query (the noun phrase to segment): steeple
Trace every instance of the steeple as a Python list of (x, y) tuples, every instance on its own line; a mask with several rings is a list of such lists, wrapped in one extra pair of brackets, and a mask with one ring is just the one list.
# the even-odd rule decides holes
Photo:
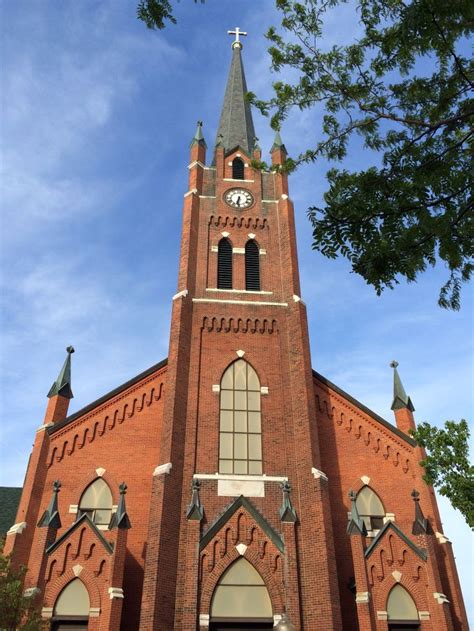
[(394, 360), (390, 364), (394, 371), (393, 401), (391, 407), (394, 412), (397, 426), (399, 429), (408, 434), (416, 428), (413, 412), (415, 408), (410, 398), (406, 393), (397, 370), (398, 362)]
[(71, 354), (75, 352), (73, 346), (68, 346), (66, 350), (67, 352), (67, 356), (62, 368), (56, 380), (51, 387), (47, 395), (48, 399), (58, 395), (68, 399), (74, 398), (71, 387)]
[(238, 36), (247, 34), (237, 29), (228, 33), (235, 34), (236, 38), (232, 45), (232, 58), (218, 130), (215, 144), (223, 147), (226, 153), (238, 146), (251, 157), (255, 144), (255, 134), (250, 105), (245, 98), (247, 87), (241, 55), (242, 44)]

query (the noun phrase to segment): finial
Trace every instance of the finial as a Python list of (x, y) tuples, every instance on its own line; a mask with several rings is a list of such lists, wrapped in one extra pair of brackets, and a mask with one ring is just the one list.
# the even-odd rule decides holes
[(420, 505), (420, 498), (419, 500), (420, 493), (414, 489), (411, 494), (412, 497), (415, 503), (415, 518), (412, 525), (412, 534), (416, 535), (425, 534), (432, 534), (432, 530), (429, 521), (425, 518)]
[(283, 500), (282, 505), (280, 508), (280, 518), (282, 522), (291, 523), (295, 523), (297, 519), (296, 512), (292, 505), (290, 497), (291, 486), (288, 480), (287, 480), (280, 484), (283, 494)]
[(201, 483), (198, 478), (193, 478), (192, 483), (192, 493), (191, 502), (187, 510), (186, 516), (188, 520), (195, 521), (201, 521), (204, 515), (204, 511), (201, 503), (199, 494)]
[(127, 529), (131, 528), (131, 523), (127, 513), (125, 499), (125, 495), (127, 491), (127, 485), (123, 481), (119, 486), (119, 490), (120, 496), (118, 504), (116, 513), (113, 515), (109, 525), (109, 531), (115, 528), (122, 529)]
[(242, 44), (240, 40), (240, 36), (247, 36), (247, 32), (245, 32), (241, 31), (239, 27), (235, 27), (235, 30), (228, 30), (227, 33), (231, 35), (235, 35), (236, 36), (234, 41), (232, 44), (232, 49), (237, 48), (242, 49)]
[(58, 510), (58, 501), (57, 496), (61, 487), (61, 484), (59, 480), (55, 480), (53, 483), (53, 494), (49, 504), (38, 523), (38, 527), (50, 527), (58, 530), (61, 526), (61, 522), (60, 517)]
[(347, 532), (350, 536), (354, 535), (358, 535), (367, 536), (367, 530), (364, 522), (362, 518), (360, 517), (356, 503), (356, 493), (351, 489), (348, 494), (351, 501), (351, 515), (347, 527)]
[(399, 364), (396, 360), (392, 360), (390, 364), (394, 371), (393, 401), (391, 407), (392, 410), (396, 410), (406, 408), (413, 412), (415, 409), (410, 398), (406, 393), (401, 381), (397, 368)]
[(192, 140), (190, 145), (191, 147), (196, 144), (199, 144), (205, 147), (207, 147), (202, 130), (203, 125), (202, 121), (198, 120), (197, 122), (197, 126), (195, 134)]
[(62, 368), (56, 380), (51, 387), (46, 397), (51, 398), (54, 396), (59, 395), (65, 398), (69, 399), (73, 398), (73, 395), (71, 387), (71, 355), (76, 351), (71, 345), (66, 348), (67, 356)]

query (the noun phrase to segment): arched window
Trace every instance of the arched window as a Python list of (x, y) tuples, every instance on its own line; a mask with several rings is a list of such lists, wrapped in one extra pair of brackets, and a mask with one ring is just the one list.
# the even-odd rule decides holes
[(241, 557), (236, 561), (224, 572), (214, 592), (211, 607), (211, 618), (218, 618), (250, 619), (255, 622), (264, 622), (272, 620), (273, 612), (269, 594), (262, 578), (255, 568), (245, 558)]
[(101, 478), (96, 478), (86, 489), (81, 497), (79, 505), (79, 515), (86, 513), (96, 525), (109, 525), (111, 518), (113, 501), (110, 489), (106, 482)]
[(382, 502), (376, 493), (369, 486), (364, 486), (358, 494), (356, 500), (356, 505), (360, 516), (364, 521), (367, 531), (379, 530), (384, 524), (385, 511)]
[(244, 162), (239, 158), (237, 157), (233, 160), (232, 165), (232, 178), (235, 179), (239, 179), (243, 180), (244, 178)]
[(245, 251), (245, 270), (246, 290), (260, 291), (260, 282), (259, 249), (257, 244), (253, 239), (246, 242)]
[(232, 246), (227, 238), (223, 238), (219, 241), (218, 248), (218, 259), (217, 282), (217, 287), (221, 289), (232, 289)]
[(55, 631), (72, 631), (76, 629), (87, 629), (87, 623), (89, 615), (90, 605), (90, 599), (86, 588), (80, 579), (76, 578), (69, 583), (61, 592), (55, 604), (53, 616), (53, 625), (52, 629)]
[(419, 618), (417, 609), (414, 601), (406, 589), (397, 583), (391, 590), (388, 597), (386, 611), (387, 609), (389, 628), (391, 630), (403, 631), (406, 629), (419, 629)]
[(234, 474), (262, 474), (261, 422), (260, 401), (260, 382), (255, 371), (246, 361), (240, 359), (230, 365), (224, 373), (220, 384), (220, 433), (219, 456), (219, 472)]

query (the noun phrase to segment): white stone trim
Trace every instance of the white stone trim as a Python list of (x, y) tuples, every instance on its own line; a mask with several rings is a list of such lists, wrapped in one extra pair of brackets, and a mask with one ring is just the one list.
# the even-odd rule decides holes
[(265, 497), (265, 485), (263, 481), (258, 481), (245, 479), (233, 480), (221, 480), (223, 479), (217, 481), (217, 495), (220, 497), (238, 497), (242, 496), (247, 497)]
[(328, 481), (328, 479), (327, 475), (323, 472), (314, 467), (312, 467), (311, 471), (314, 478), (317, 479), (321, 478), (326, 481)]
[(26, 598), (34, 598), (37, 594), (41, 592), (40, 588), (36, 586), (32, 587), (31, 587), (24, 590), (23, 595)]
[(288, 303), (267, 301), (260, 301), (238, 300), (219, 299), (203, 298), (193, 298), (192, 301), (198, 303), (212, 303), (233, 304), (259, 306), (269, 306), (288, 307)]
[(168, 474), (169, 474), (172, 468), (172, 463), (170, 462), (157, 466), (154, 471), (153, 474), (154, 477), (159, 475)]
[(220, 391), (220, 386), (219, 384), (216, 384), (212, 385), (212, 392), (217, 393), (221, 392)]
[(25, 530), (26, 526), (27, 526), (26, 522), (20, 522), (15, 524), (10, 528), (6, 534), (8, 535), (17, 534), (22, 534), (23, 530)]
[(194, 188), (185, 193), (184, 196), (185, 198), (190, 195), (197, 194), (198, 192), (199, 191), (195, 188)]
[(73, 566), (72, 569), (75, 576), (78, 577), (81, 573), (84, 568), (79, 564)]
[(108, 587), (108, 592), (111, 600), (116, 598), (119, 599), (123, 599), (124, 597), (124, 593), (122, 588), (116, 587)]
[(274, 614), (273, 618), (274, 624), (275, 627), (282, 618), (282, 614)]
[(199, 198), (202, 199), (216, 199), (216, 196), (210, 195), (199, 195)]
[(245, 355), (245, 351), (244, 351), (240, 349), (236, 351), (237, 356), (240, 358), (241, 358)]
[(395, 514), (393, 513), (386, 513), (383, 519), (383, 522), (384, 524), (388, 522), (395, 522)]
[(235, 182), (239, 183), (240, 182), (245, 182), (252, 183), (256, 180), (241, 179), (225, 178), (223, 178), (223, 181), (230, 182)]
[(397, 570), (396, 570), (392, 572), (392, 577), (393, 577), (395, 581), (399, 583), (402, 577), (402, 573)]
[(439, 605), (440, 604), (448, 603), (450, 602), (445, 594), (436, 592), (435, 593), (434, 591), (433, 596)]
[(182, 297), (185, 298), (188, 294), (188, 290), (186, 289), (184, 289), (174, 295), (172, 298), (173, 301), (177, 299)]
[(49, 422), (51, 423), (44, 424), (38, 427), (36, 431), (36, 433), (38, 433), (42, 431), (44, 431), (49, 427), (53, 425), (55, 423)]
[(223, 231), (222, 233), (221, 231), (221, 235), (225, 238), (229, 237), (230, 235), (231, 234), (227, 231)]
[(238, 294), (244, 294), (267, 295), (272, 295), (273, 293), (272, 291), (256, 290), (231, 289), (212, 288), (206, 288), (206, 291), (213, 292), (222, 292)]
[(261, 386), (260, 391), (261, 395), (268, 395), (269, 393), (269, 387), (267, 386)]
[(236, 548), (239, 553), (239, 555), (243, 556), (245, 553), (247, 549), (247, 545), (243, 544), (245, 543), (241, 543), (237, 545)]
[(366, 591), (368, 592), (357, 592), (356, 595), (356, 600), (355, 598), (356, 603), (369, 603), (370, 599), (370, 592)]
[(202, 627), (206, 627), (206, 628), (210, 626), (210, 615), (208, 614), (200, 614), (199, 617), (199, 626)]
[(278, 200), (266, 200), (262, 199), (262, 202), (265, 203), (278, 203)]
[(96, 474), (100, 477), (102, 477), (106, 471), (104, 468), (100, 467), (96, 469)]
[(286, 194), (282, 194), (281, 197), (281, 199), (286, 200), (288, 199), (288, 195)]
[(226, 480), (237, 481), (244, 480), (253, 481), (276, 482), (283, 482), (288, 481), (288, 477), (284, 476), (268, 476), (264, 474), (260, 475), (251, 475), (229, 474), (225, 474), (216, 473), (212, 474), (194, 474), (193, 477), (194, 479), (205, 480)]
[(360, 476), (362, 477), (360, 478), (364, 485), (369, 485), (371, 477), (364, 475), (364, 476)]
[(211, 252), (215, 253), (218, 252), (218, 246), (216, 245), (211, 245)]
[(435, 531), (435, 535), (437, 539), (440, 544), (451, 543), (451, 541), (444, 533), (436, 532)]
[(430, 620), (430, 612), (428, 611), (418, 611), (418, 615), (420, 620)]
[(253, 233), (249, 233), (248, 236), (248, 238), (252, 240), (255, 239), (256, 235)]
[(41, 614), (43, 618), (52, 618), (53, 612), (53, 608), (51, 607), (43, 607), (41, 611)]
[(206, 168), (204, 164), (201, 162), (197, 160), (195, 160), (188, 165), (188, 169), (190, 169), (196, 166), (200, 166), (202, 168)]
[(99, 607), (94, 607), (89, 609), (89, 617), (93, 618), (95, 617), (99, 617), (101, 611)]
[(239, 247), (233, 247), (232, 250), (233, 254), (245, 254), (245, 248)]
[(267, 254), (267, 250), (264, 248), (260, 248), (259, 251), (259, 255), (265, 255)]
[(301, 301), (301, 297), (297, 295), (294, 294), (293, 297), (293, 301), (295, 302), (299, 302)]
[(78, 512), (78, 505), (72, 505), (71, 503), (68, 510), (69, 514), (77, 514)]
[(386, 611), (377, 611), (377, 619), (380, 620), (388, 620), (388, 612)]

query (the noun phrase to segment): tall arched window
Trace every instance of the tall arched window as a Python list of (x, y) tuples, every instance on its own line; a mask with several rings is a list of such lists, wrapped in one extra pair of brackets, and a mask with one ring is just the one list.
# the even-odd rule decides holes
[(231, 244), (227, 238), (222, 238), (219, 242), (218, 246), (217, 287), (221, 289), (232, 289), (232, 248)]
[(419, 617), (416, 605), (411, 596), (406, 589), (397, 583), (392, 589), (389, 594), (386, 607), (388, 618), (389, 630), (404, 631), (408, 629), (419, 629)]
[(259, 249), (257, 244), (253, 239), (246, 242), (245, 251), (245, 270), (246, 290), (260, 291), (260, 282)]
[(385, 511), (382, 502), (376, 493), (369, 486), (364, 486), (358, 494), (356, 500), (356, 505), (360, 516), (364, 521), (367, 531), (379, 530), (384, 524)]
[(222, 378), (220, 388), (220, 433), (219, 456), (219, 472), (234, 474), (262, 474), (261, 422), (260, 401), (260, 382), (255, 371), (246, 361), (239, 359), (228, 367)]
[(244, 162), (239, 158), (237, 157), (233, 160), (232, 165), (232, 178), (235, 179), (239, 179), (243, 180), (244, 178)]
[(72, 631), (76, 629), (87, 629), (87, 623), (89, 615), (90, 605), (90, 599), (86, 587), (78, 577), (69, 583), (61, 592), (55, 604), (53, 616), (53, 631)]
[(245, 558), (240, 557), (223, 574), (214, 592), (211, 607), (211, 618), (245, 619), (248, 625), (251, 619), (254, 623), (273, 621), (273, 613), (271, 601), (268, 591), (262, 578), (255, 568)]
[(81, 497), (79, 505), (79, 515), (86, 513), (96, 525), (109, 525), (111, 518), (113, 501), (110, 489), (106, 482), (101, 478), (96, 478), (86, 489)]

